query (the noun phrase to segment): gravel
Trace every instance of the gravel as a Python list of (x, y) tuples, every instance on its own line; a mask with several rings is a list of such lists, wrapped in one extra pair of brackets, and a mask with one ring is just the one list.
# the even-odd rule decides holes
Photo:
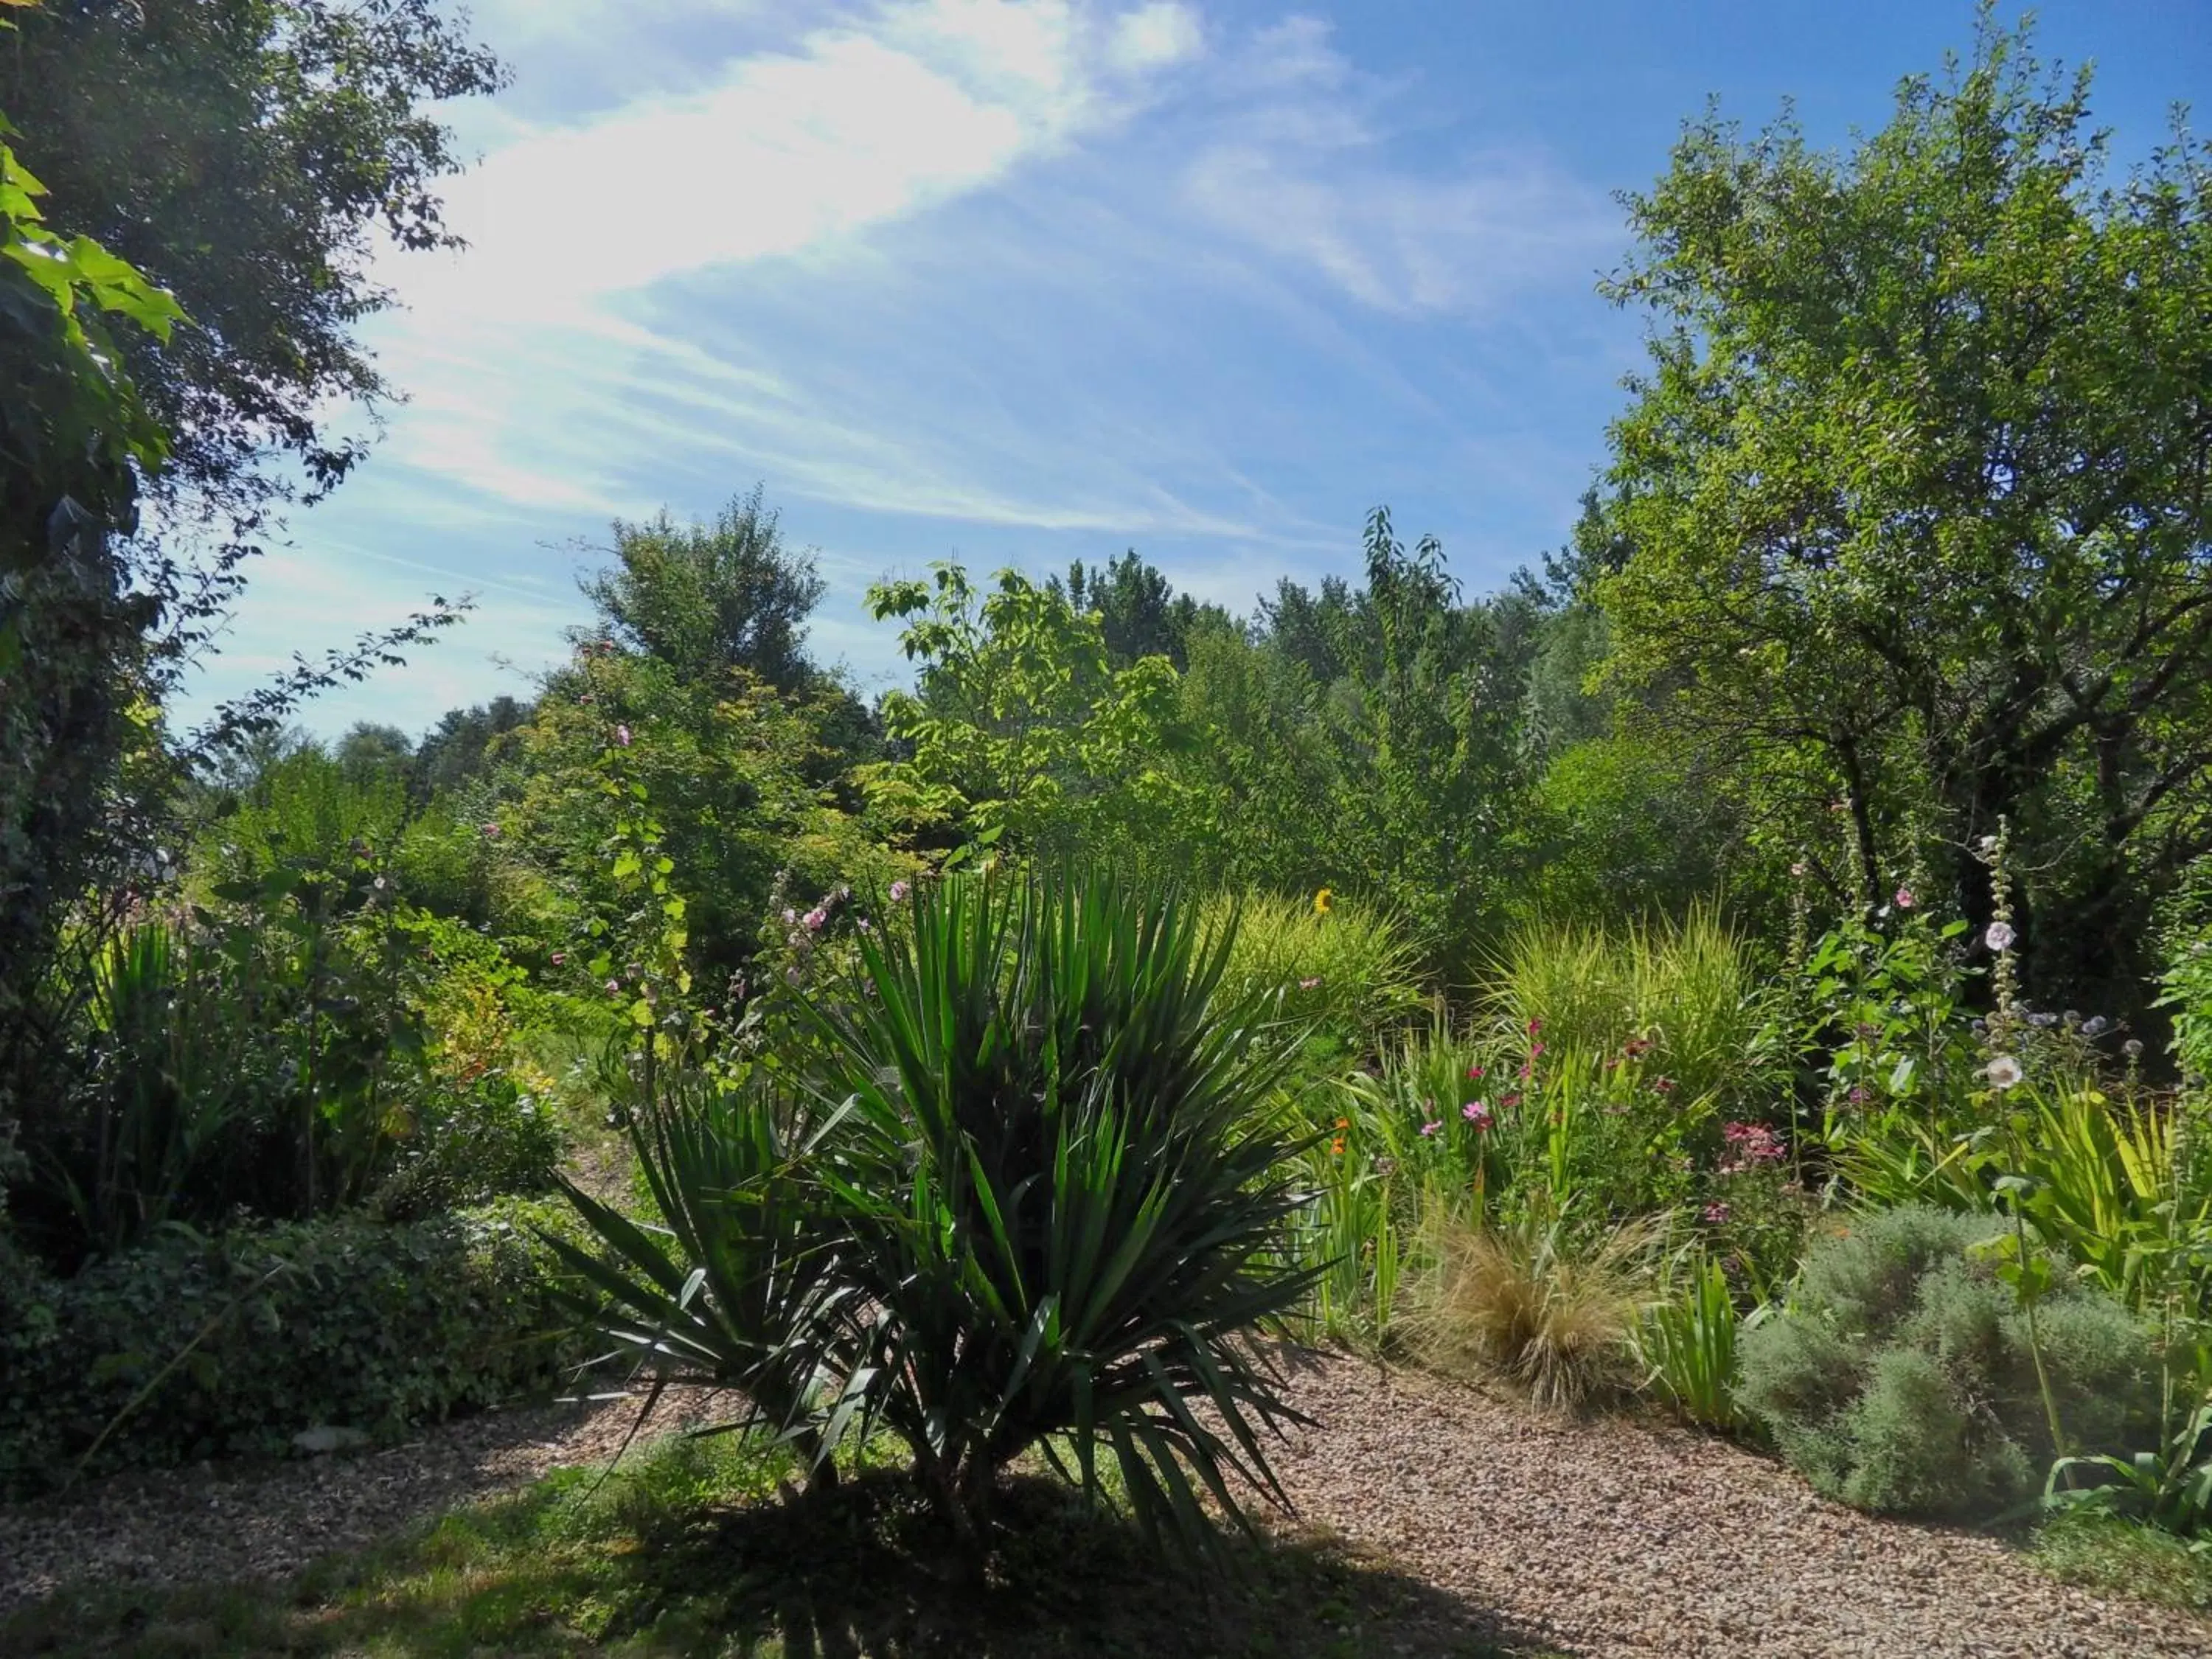
[[(1872, 1519), (1816, 1498), (1784, 1468), (1724, 1443), (1628, 1418), (1553, 1420), (1449, 1381), (1322, 1355), (1291, 1373), (1290, 1396), (1322, 1426), (1296, 1432), (1273, 1460), (1304, 1522), (1514, 1628), (1577, 1656), (1927, 1659), (2109, 1659), (2212, 1654), (2212, 1625), (2177, 1612), (2102, 1599), (2051, 1583), (1990, 1538)], [(279, 1577), (331, 1550), (349, 1548), (470, 1498), (518, 1486), (554, 1467), (603, 1462), (630, 1431), (635, 1401), (489, 1413), (391, 1450), (255, 1468), (210, 1468), (112, 1480), (77, 1494), (0, 1510), (0, 1609), (49, 1594), (64, 1577), (162, 1583)], [(696, 1395), (663, 1404), (669, 1421), (697, 1420), (709, 1408)]]

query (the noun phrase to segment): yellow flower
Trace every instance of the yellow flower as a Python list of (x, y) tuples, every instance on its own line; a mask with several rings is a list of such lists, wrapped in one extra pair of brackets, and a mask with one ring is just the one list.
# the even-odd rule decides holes
[(1314, 898), (1314, 910), (1316, 915), (1329, 915), (1333, 908), (1333, 895), (1330, 889), (1324, 887), (1317, 890)]

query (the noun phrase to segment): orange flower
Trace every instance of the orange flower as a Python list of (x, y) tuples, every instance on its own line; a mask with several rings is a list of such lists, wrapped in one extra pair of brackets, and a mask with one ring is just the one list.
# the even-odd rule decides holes
[(1336, 1121), (1334, 1126), (1339, 1131), (1348, 1130), (1350, 1127), (1348, 1117), (1340, 1117)]
[(1342, 1156), (1345, 1151), (1346, 1144), (1344, 1138), (1340, 1136), (1333, 1140), (1331, 1147), (1331, 1156)]

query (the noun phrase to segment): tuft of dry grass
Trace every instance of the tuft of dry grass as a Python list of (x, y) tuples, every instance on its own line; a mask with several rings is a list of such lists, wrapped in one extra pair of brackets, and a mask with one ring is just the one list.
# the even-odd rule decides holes
[(1634, 1387), (1635, 1371), (1632, 1340), (1661, 1243), (1660, 1232), (1650, 1220), (1621, 1224), (1593, 1242), (1583, 1240), (1559, 1218), (1529, 1217), (1488, 1224), (1448, 1215), (1431, 1221), (1426, 1255), (1433, 1265), (1415, 1289), (1415, 1310), (1408, 1323), (1409, 1340), (1425, 1364), (1447, 1373), (1474, 1373), (1504, 1382), (1544, 1409), (1563, 1410)]

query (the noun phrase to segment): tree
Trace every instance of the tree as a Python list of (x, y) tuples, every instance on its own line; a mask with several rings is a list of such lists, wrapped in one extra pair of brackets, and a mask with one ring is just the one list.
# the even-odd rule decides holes
[(1097, 570), (1075, 561), (1064, 581), (1054, 576), (1047, 584), (1054, 592), (1064, 594), (1075, 611), (1097, 613), (1109, 664), (1117, 670), (1129, 667), (1146, 656), (1164, 656), (1180, 672), (1187, 666), (1189, 640), (1195, 630), (1231, 626), (1227, 612), (1218, 605), (1201, 605), (1189, 594), (1176, 594), (1164, 574), (1130, 549)]
[(453, 246), (434, 185), (461, 165), (434, 106), (499, 87), (503, 71), (429, 0), (200, 0), (191, 4), (136, 5), (81, 0), (26, 13), (11, 50), (0, 57), (0, 104), (24, 127), (23, 157), (52, 190), (47, 215), (64, 236), (90, 235), (176, 295), (193, 325), (125, 343), (124, 361), (154, 416), (174, 434), (170, 477), (249, 531), (261, 507), (286, 491), (280, 456), (297, 464), (317, 491), (337, 483), (363, 453), (360, 439), (335, 431), (334, 416), (351, 404), (374, 407), (390, 394), (354, 330), (392, 299), (368, 274), (374, 237), (414, 250)]
[(890, 692), (883, 700), (884, 727), (906, 757), (861, 768), (862, 781), (878, 810), (921, 834), (995, 841), (1004, 834), (1024, 850), (1127, 859), (1157, 854), (1183, 860), (1207, 830), (1206, 802), (1170, 766), (1170, 753), (1188, 740), (1177, 719), (1176, 672), (1163, 656), (1148, 655), (1121, 669), (1110, 665), (1099, 615), (1076, 610), (1063, 590), (1003, 570), (992, 591), (980, 596), (960, 566), (943, 564), (931, 580), (889, 582), (870, 588), (867, 603), (875, 617), (903, 619), (902, 651), (921, 665), (916, 693)]
[(605, 628), (627, 647), (647, 653), (686, 680), (705, 680), (739, 667), (787, 692), (808, 688), (819, 677), (805, 653), (805, 621), (825, 592), (811, 552), (790, 550), (781, 541), (778, 513), (763, 509), (763, 489), (758, 485), (748, 495), (733, 498), (713, 523), (679, 527), (665, 511), (652, 521), (614, 526), (616, 567), (586, 579), (581, 585)]
[(1984, 13), (1972, 60), (1941, 86), (1920, 76), (1902, 83), (1890, 124), (1842, 157), (1813, 152), (1788, 118), (1749, 141), (1715, 112), (1689, 125), (1654, 191), (1626, 198), (1639, 246), (1608, 295), (1651, 313), (1650, 367), (1613, 430), (1597, 592), (1612, 625), (1621, 680), (1664, 692), (1669, 717), (1736, 763), (1739, 780), (1774, 835), (1817, 842), (1833, 802), (1850, 828), (1837, 884), (1868, 908), (1925, 860), (1978, 925), (1990, 916), (1978, 839), (2012, 821), (2039, 921), (2035, 955), (2046, 984), (2131, 974), (2148, 901), (2212, 843), (2212, 559), (2206, 490), (2212, 422), (2212, 157), (2184, 132), (2118, 185), (2105, 182), (2106, 137), (2087, 130), (2087, 74), (2060, 81)]

